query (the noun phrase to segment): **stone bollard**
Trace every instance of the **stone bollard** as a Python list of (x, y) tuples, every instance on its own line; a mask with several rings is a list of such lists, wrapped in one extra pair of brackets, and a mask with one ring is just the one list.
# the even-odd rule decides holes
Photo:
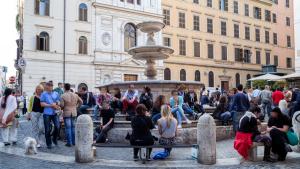
[(206, 165), (212, 165), (216, 163), (216, 125), (214, 120), (212, 116), (208, 114), (205, 114), (199, 118), (197, 126), (197, 137), (198, 153), (197, 157), (198, 161), (198, 163)]
[(94, 154), (92, 145), (93, 143), (93, 122), (90, 116), (86, 115), (80, 115), (77, 119), (75, 133), (75, 144), (76, 142), (75, 151), (75, 161), (79, 163), (85, 163), (92, 162), (94, 159)]

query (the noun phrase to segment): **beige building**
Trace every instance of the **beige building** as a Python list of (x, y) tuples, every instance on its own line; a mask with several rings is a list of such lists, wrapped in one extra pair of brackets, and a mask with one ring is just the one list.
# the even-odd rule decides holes
[[(203, 82), (207, 87), (215, 87), (219, 86), (225, 89), (234, 87), (238, 84), (246, 84), (247, 79), (261, 73), (263, 65), (269, 65), (278, 64), (277, 72), (284, 73), (288, 73), (294, 71), (294, 41), (293, 18), (293, 0), (281, 1), (277, 4), (269, 0), (168, 0), (163, 0), (162, 5), (164, 18), (164, 22), (167, 26), (163, 31), (163, 43), (175, 49), (174, 53), (169, 59), (165, 61), (165, 70), (164, 75), (166, 80), (199, 81)], [(290, 27), (285, 25), (289, 22), (285, 20), (289, 20)]]

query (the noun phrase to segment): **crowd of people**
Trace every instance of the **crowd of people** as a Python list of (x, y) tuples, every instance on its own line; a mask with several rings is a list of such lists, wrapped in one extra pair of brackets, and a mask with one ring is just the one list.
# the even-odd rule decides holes
[[(86, 87), (81, 87), (77, 93), (72, 90), (70, 84), (65, 84), (59, 83), (57, 88), (53, 89), (53, 82), (49, 81), (38, 85), (35, 90), (34, 95), (27, 99), (26, 94), (14, 93), (13, 89), (6, 89), (1, 100), (0, 114), (1, 119), (2, 137), (5, 145), (17, 144), (17, 135), (18, 119), (20, 115), (26, 115), (27, 119), (31, 121), (32, 125), (32, 135), (36, 140), (40, 148), (45, 137), (47, 149), (57, 144), (61, 126), (63, 123), (65, 131), (66, 146), (70, 147), (75, 145), (75, 128), (76, 118), (82, 114), (88, 114), (92, 111), (92, 117), (94, 121), (101, 121), (100, 125), (96, 126), (94, 133), (94, 143), (104, 143), (108, 141), (107, 137), (108, 133), (114, 126), (114, 121), (116, 114), (121, 114), (126, 115), (126, 119), (131, 121), (132, 133), (128, 135), (128, 139), (132, 145), (139, 145), (144, 146), (153, 145), (156, 139), (151, 133), (152, 129), (157, 128), (160, 136), (158, 139), (160, 145), (169, 146), (174, 144), (178, 127), (182, 129), (182, 123), (191, 123), (190, 119), (196, 119), (203, 114), (206, 107), (216, 107), (212, 116), (221, 121), (223, 125), (228, 125), (232, 123), (236, 136), (235, 142), (234, 146), (243, 157), (247, 158), (247, 153), (245, 151), (245, 145), (249, 150), (249, 145), (253, 142), (262, 142), (265, 146), (265, 153), (264, 160), (272, 162), (275, 160), (270, 157), (270, 151), (278, 155), (278, 160), (285, 160), (287, 152), (291, 151), (286, 134), (292, 126), (290, 118), (292, 117), (293, 113), (300, 110), (300, 91), (297, 89), (290, 89), (282, 90), (278, 88), (272, 92), (269, 85), (262, 90), (257, 87), (255, 89), (249, 88), (245, 89), (241, 84), (237, 88), (227, 91), (216, 89), (212, 92), (202, 87), (199, 98), (193, 88), (188, 89), (184, 85), (180, 85), (176, 90), (171, 91), (171, 96), (169, 100), (163, 95), (158, 95), (155, 99), (149, 86), (145, 86), (140, 95), (134, 85), (129, 85), (123, 95), (119, 87), (109, 91), (107, 87), (100, 88), (100, 94), (96, 95), (88, 91)], [(268, 127), (267, 131), (262, 133), (258, 131), (258, 125), (263, 121), (268, 121)], [(134, 149), (134, 159), (138, 159), (138, 149)], [(167, 147), (164, 151), (169, 155), (172, 149)]]

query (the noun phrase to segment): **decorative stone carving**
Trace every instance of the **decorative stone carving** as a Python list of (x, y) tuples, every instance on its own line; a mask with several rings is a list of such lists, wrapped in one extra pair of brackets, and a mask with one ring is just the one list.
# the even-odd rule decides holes
[(111, 35), (107, 32), (106, 32), (102, 34), (102, 43), (106, 46), (108, 46), (111, 42)]

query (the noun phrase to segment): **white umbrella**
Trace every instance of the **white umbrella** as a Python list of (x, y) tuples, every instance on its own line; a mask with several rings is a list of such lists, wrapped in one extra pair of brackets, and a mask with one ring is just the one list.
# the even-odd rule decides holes
[(262, 80), (270, 80), (268, 81), (277, 80), (281, 77), (280, 76), (271, 74), (270, 74), (267, 74), (263, 75), (249, 79), (249, 81)]
[(300, 78), (300, 72), (296, 72), (298, 73), (294, 73), (284, 76), (278, 78), (280, 79), (287, 79)]

